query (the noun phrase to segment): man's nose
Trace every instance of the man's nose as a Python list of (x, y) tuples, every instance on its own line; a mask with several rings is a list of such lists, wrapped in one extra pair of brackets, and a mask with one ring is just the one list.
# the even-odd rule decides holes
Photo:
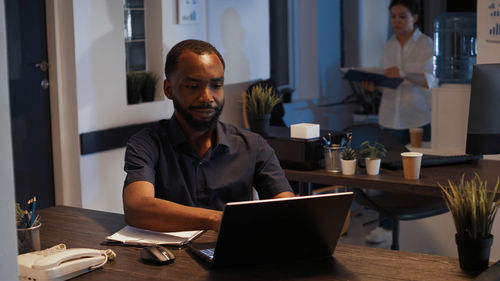
[(200, 94), (200, 101), (204, 103), (210, 103), (214, 101), (214, 98), (212, 94), (211, 93), (210, 87), (208, 85), (204, 87), (201, 93)]

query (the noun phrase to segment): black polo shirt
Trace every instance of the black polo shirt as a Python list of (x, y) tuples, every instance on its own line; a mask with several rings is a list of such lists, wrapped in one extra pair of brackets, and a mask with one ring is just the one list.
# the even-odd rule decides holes
[(284, 191), (292, 191), (276, 156), (273, 150), (261, 136), (246, 130), (240, 129), (232, 125), (218, 122), (216, 128), (216, 141), (202, 158), (194, 151), (180, 128), (174, 115), (171, 120), (162, 120), (142, 130), (129, 139), (127, 146), (125, 160), (125, 171), (127, 175), (125, 180), (124, 187), (135, 181), (149, 181), (155, 186), (155, 197), (186, 205), (213, 209), (222, 210), (227, 202), (249, 200), (251, 196), (251, 186), (255, 187), (261, 199), (270, 198)]

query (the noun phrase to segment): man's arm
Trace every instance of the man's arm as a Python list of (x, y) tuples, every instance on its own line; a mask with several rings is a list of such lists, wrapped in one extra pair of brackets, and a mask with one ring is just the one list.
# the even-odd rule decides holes
[(133, 226), (150, 230), (164, 232), (198, 230), (211, 230), (218, 231), (222, 217), (222, 212), (218, 211), (201, 208), (185, 206), (167, 200), (159, 199), (154, 197), (154, 186), (150, 182), (144, 181), (137, 181), (129, 184), (124, 188), (123, 195), (123, 199), (125, 218), (127, 224)]
[(282, 192), (274, 196), (273, 199), (279, 198), (294, 197), (295, 197), (295, 194), (291, 192), (287, 191), (283, 192)]

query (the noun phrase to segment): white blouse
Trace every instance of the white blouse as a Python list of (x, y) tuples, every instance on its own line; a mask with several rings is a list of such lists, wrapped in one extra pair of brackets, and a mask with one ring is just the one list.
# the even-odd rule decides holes
[(379, 124), (385, 127), (395, 129), (405, 129), (423, 126), (431, 122), (431, 89), (437, 85), (437, 80), (433, 73), (433, 63), (434, 47), (433, 40), (424, 34), (417, 28), (411, 37), (402, 48), (394, 34), (386, 43), (381, 61), (381, 67), (385, 69), (396, 66), (404, 73), (411, 73), (424, 74), (427, 82), (427, 89), (406, 80), (403, 81), (397, 89), (392, 89), (384, 88), (379, 111)]

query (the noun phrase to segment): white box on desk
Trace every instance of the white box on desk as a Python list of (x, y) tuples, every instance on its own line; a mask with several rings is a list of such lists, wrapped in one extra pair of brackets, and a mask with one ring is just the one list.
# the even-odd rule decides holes
[(320, 125), (318, 124), (306, 123), (298, 123), (300, 124), (295, 124), (291, 125), (290, 130), (290, 138), (306, 139), (319, 138), (320, 134)]

